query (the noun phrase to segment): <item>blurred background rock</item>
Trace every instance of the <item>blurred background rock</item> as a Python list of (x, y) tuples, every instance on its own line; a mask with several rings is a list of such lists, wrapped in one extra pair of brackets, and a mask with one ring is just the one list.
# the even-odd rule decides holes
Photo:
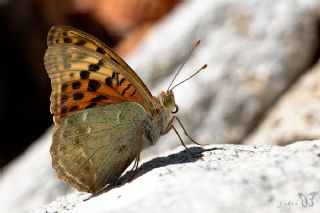
[[(0, 67), (2, 75), (0, 89), (2, 136), (0, 154), (1, 165), (3, 166), (27, 147), (31, 142), (36, 141), (29, 149), (5, 167), (0, 185), (0, 192), (7, 195), (12, 191), (17, 192), (11, 196), (4, 196), (7, 211), (18, 207), (23, 210), (30, 209), (52, 200), (70, 190), (56, 176), (50, 165), (49, 147), (51, 142), (51, 129), (44, 133), (52, 123), (52, 117), (49, 112), (50, 84), (43, 65), (43, 55), (46, 48), (46, 34), (52, 25), (63, 24), (78, 28), (95, 36), (117, 51), (149, 86), (154, 95), (167, 88), (168, 84), (190, 50), (196, 40), (201, 39), (202, 43), (184, 68), (177, 82), (193, 73), (204, 64), (208, 63), (208, 68), (191, 80), (175, 89), (176, 100), (179, 107), (179, 116), (190, 133), (201, 143), (263, 144), (284, 145), (300, 140), (320, 139), (319, 87), (320, 25), (320, 0), (241, 0), (183, 0), (179, 1), (141, 0), (76, 0), (70, 1), (55, 0), (39, 1), (1, 1), (1, 47)], [(179, 141), (174, 133), (170, 133), (158, 141), (157, 145), (143, 152), (143, 156), (159, 153), (179, 145)]]

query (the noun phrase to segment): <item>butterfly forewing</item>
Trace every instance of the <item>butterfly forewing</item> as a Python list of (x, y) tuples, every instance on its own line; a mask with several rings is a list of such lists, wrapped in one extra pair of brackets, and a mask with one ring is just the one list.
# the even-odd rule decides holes
[(150, 92), (141, 80), (123, 60), (109, 48), (101, 42), (93, 37), (81, 31), (65, 26), (56, 26), (51, 29), (48, 35), (48, 49), (45, 56), (45, 65), (52, 82), (53, 91), (51, 97), (51, 110), (55, 117), (55, 121), (59, 123), (61, 118), (75, 111), (81, 110), (86, 108), (125, 101), (130, 101), (139, 103), (149, 112), (153, 112), (156, 108), (153, 98)]
[(51, 79), (52, 88), (51, 103), (51, 110), (55, 117), (55, 121), (59, 123), (61, 118), (73, 112), (96, 106), (102, 106), (107, 104), (116, 103), (127, 101), (137, 102), (143, 106), (146, 104), (134, 85), (131, 83), (121, 74), (117, 71), (119, 67), (112, 65), (99, 54), (89, 49), (79, 46), (68, 44), (56, 44), (49, 47), (45, 56), (45, 63), (47, 71)]

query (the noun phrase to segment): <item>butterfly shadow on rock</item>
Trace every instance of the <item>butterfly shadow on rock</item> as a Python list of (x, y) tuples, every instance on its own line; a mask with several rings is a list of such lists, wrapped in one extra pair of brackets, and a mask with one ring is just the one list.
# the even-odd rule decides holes
[[(200, 159), (197, 158), (191, 155), (190, 154), (187, 150), (184, 150), (178, 153), (172, 154), (171, 154), (165, 157), (157, 157), (149, 161), (144, 163), (135, 171), (129, 171), (119, 178), (115, 183), (107, 185), (107, 186), (97, 193), (92, 195), (92, 196), (87, 199), (88, 200), (93, 197), (99, 196), (99, 195), (107, 192), (115, 188), (119, 188), (127, 183), (132, 181), (137, 178), (145, 174), (154, 169), (164, 167), (169, 165), (187, 163), (192, 163)], [(201, 147), (192, 147), (188, 149), (197, 156), (201, 156), (205, 152), (216, 150), (220, 150), (223, 148), (218, 148), (216, 147), (208, 149), (205, 149)]]

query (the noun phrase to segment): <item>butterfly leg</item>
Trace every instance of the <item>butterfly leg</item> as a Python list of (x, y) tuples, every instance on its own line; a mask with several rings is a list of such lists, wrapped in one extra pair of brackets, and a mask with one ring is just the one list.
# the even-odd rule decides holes
[(138, 168), (140, 160), (140, 151), (139, 154), (136, 156), (133, 167), (130, 172), (133, 172), (132, 176), (129, 178), (129, 182), (132, 181), (137, 173)]
[(129, 182), (132, 181), (137, 173), (138, 168), (140, 160), (140, 156), (142, 149), (143, 145), (143, 141), (141, 137), (140, 141), (142, 142), (139, 145), (139, 150), (140, 150), (137, 154), (135, 158), (133, 167), (130, 172), (133, 172), (132, 176), (129, 178)]
[(186, 136), (194, 143), (200, 146), (204, 146), (209, 144), (201, 144), (196, 141), (189, 135), (184, 126), (178, 117), (174, 116), (173, 115), (172, 121), (171, 119), (170, 124), (172, 123), (174, 119), (176, 119), (182, 128)]
[[(139, 153), (134, 160), (134, 163), (132, 169), (126, 174), (130, 174), (130, 177), (128, 178), (128, 182), (131, 182), (134, 178), (137, 172), (138, 167), (140, 159), (140, 151)], [(115, 181), (112, 185), (120, 185), (121, 183), (120, 179), (119, 179)], [(131, 174), (132, 172), (132, 176)]]
[(172, 129), (171, 128), (174, 130), (178, 137), (181, 143), (189, 153), (191, 155), (196, 158), (203, 160), (201, 155), (198, 155), (198, 156), (191, 151), (186, 145), (182, 139), (180, 135), (174, 125), (170, 125), (172, 126), (168, 129)]

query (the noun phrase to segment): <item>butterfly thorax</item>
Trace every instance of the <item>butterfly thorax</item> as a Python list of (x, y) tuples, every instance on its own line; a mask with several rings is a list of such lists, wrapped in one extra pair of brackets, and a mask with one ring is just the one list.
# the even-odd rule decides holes
[(159, 114), (160, 114), (160, 122), (161, 135), (167, 134), (168, 131), (171, 127), (171, 121), (173, 117), (172, 113), (173, 114), (178, 112), (178, 107), (176, 103), (175, 104), (175, 99), (174, 94), (172, 90), (169, 90), (165, 92), (163, 91), (161, 92), (159, 97), (158, 98), (162, 107)]
[(170, 129), (171, 125), (171, 121), (173, 117), (173, 115), (172, 114), (177, 112), (177, 106), (175, 103), (174, 95), (172, 91), (171, 90), (166, 92), (161, 92), (161, 93), (158, 98), (155, 98), (155, 101), (158, 106), (158, 111), (157, 113), (152, 115), (152, 117), (145, 122), (145, 129), (144, 133), (145, 138), (144, 143), (144, 147), (147, 147), (156, 143), (161, 135), (163, 135), (167, 134)]

